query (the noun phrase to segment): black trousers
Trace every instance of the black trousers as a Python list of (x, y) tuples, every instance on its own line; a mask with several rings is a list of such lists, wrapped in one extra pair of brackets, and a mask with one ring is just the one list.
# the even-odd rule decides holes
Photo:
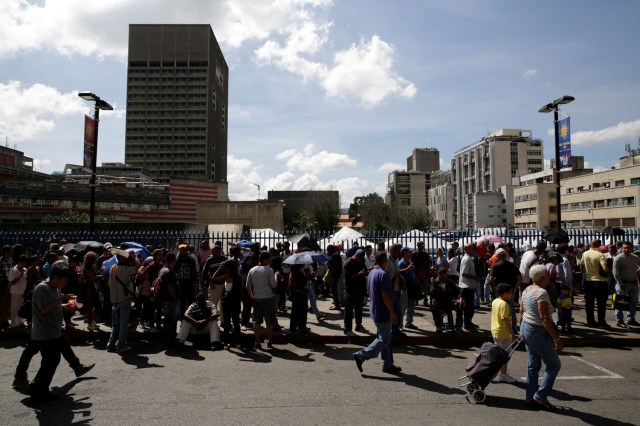
[[(431, 306), (431, 310), (434, 323), (437, 328), (442, 328), (444, 322), (443, 317), (446, 316), (448, 323), (450, 327), (454, 325), (453, 316), (453, 303), (450, 301), (436, 299), (438, 302), (438, 309), (434, 309), (432, 304)], [(456, 308), (456, 321), (458, 318), (462, 318), (462, 312)]]
[[(21, 355), (15, 374), (15, 378), (27, 378), (27, 371), (31, 361), (34, 356), (41, 351), (41, 341), (36, 341), (29, 339), (26, 346)], [(72, 369), (74, 369), (80, 365), (80, 361), (73, 351), (64, 331), (59, 339), (59, 347), (61, 355), (69, 364)]]
[(249, 296), (247, 291), (243, 291), (242, 302), (241, 323), (245, 326), (249, 326), (251, 320), (252, 302)]
[(596, 300), (597, 302), (597, 313), (598, 323), (604, 323), (606, 314), (606, 306), (609, 294), (609, 287), (608, 282), (604, 281), (584, 281), (585, 304), (585, 308), (588, 325), (594, 323), (594, 308)]
[(40, 368), (32, 383), (31, 382), (30, 392), (33, 397), (41, 397), (46, 396), (49, 392), (49, 387), (60, 361), (61, 357), (60, 347), (61, 345), (61, 339), (57, 338), (38, 342), (40, 351), (42, 356)]
[(351, 331), (352, 329), (354, 313), (355, 311), (355, 318), (356, 326), (358, 327), (362, 325), (362, 320), (363, 304), (364, 294), (362, 293), (355, 292), (352, 294), (348, 294), (345, 308), (344, 317), (344, 327), (345, 331)]
[[(236, 344), (240, 343), (241, 335), (240, 312), (241, 310), (239, 301), (235, 301), (223, 299), (221, 303), (224, 320), (223, 323), (223, 341), (227, 344)], [(233, 328), (231, 327), (233, 322)]]
[(305, 329), (307, 324), (308, 302), (308, 297), (306, 292), (294, 291), (291, 294), (292, 307), (291, 311), (290, 324), (290, 331), (296, 331)]
[(474, 289), (465, 288), (461, 290), (461, 295), (464, 301), (464, 307), (462, 310), (463, 315), (459, 315), (456, 319), (456, 327), (461, 327), (464, 318), (464, 327), (468, 326), (472, 324), (472, 319), (474, 315), (475, 311), (474, 305), (475, 301), (475, 296), (476, 290)]

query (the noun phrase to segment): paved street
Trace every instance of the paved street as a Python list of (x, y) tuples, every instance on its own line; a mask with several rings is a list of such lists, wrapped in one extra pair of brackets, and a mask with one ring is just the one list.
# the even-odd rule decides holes
[[(83, 363), (95, 362), (98, 366), (85, 377), (77, 380), (68, 365), (62, 361), (52, 384), (62, 396), (59, 400), (36, 408), (31, 406), (30, 398), (11, 389), (14, 369), (21, 351), (20, 341), (1, 341), (3, 361), (1, 368), (0, 404), (5, 424), (113, 424), (381, 424), (494, 424), (499, 417), (504, 422), (525, 421), (529, 424), (637, 424), (640, 376), (638, 349), (605, 349), (579, 348), (569, 349), (562, 357), (563, 367), (551, 400), (563, 409), (558, 413), (534, 412), (523, 408), (524, 385), (493, 384), (486, 389), (488, 396), (484, 406), (468, 402), (464, 391), (457, 387), (456, 379), (464, 374), (463, 366), (473, 350), (429, 347), (396, 347), (396, 363), (404, 368), (398, 377), (382, 373), (379, 360), (365, 362), (363, 376), (358, 371), (350, 355), (360, 346), (323, 344), (279, 345), (272, 351), (246, 352), (235, 349), (230, 352), (210, 352), (205, 347), (166, 352), (149, 343), (136, 342), (132, 352), (122, 356), (106, 352), (102, 343), (73, 343)], [(510, 373), (519, 378), (524, 376), (526, 363), (525, 351), (517, 351), (510, 364)], [(30, 367), (30, 377), (34, 377), (39, 361), (39, 354)]]

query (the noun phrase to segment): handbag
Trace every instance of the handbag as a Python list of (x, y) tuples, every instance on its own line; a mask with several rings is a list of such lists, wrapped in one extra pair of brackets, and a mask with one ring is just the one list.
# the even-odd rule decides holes
[(631, 300), (630, 296), (620, 294), (616, 294), (614, 293), (612, 297), (613, 302), (612, 303), (612, 308), (616, 310), (625, 311), (629, 311), (631, 304)]

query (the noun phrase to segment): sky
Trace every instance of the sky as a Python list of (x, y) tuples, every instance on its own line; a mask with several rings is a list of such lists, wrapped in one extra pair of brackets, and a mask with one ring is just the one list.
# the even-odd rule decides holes
[(211, 24), (229, 66), (228, 161), (229, 199), (254, 201), (259, 195), (265, 198), (268, 190), (340, 190), (342, 207), (348, 207), (354, 197), (376, 191), (384, 196), (389, 171), (406, 169), (406, 159), (414, 148), (433, 147), (439, 149), (442, 169), (448, 169), (454, 152), (501, 128), (523, 128), (544, 140), (544, 157), (553, 158), (553, 116), (537, 112), (540, 107), (566, 94), (576, 99), (561, 112), (570, 115), (573, 155), (583, 155), (590, 168), (607, 169), (618, 164), (626, 143), (637, 149), (640, 135), (640, 58), (638, 54), (640, 2), (635, 0), (580, 0), (520, 2), (493, 0), (262, 0), (106, 0), (92, 3), (84, 0), (3, 0), (0, 4), (0, 142), (32, 156), (39, 172), (63, 171), (65, 164), (82, 164), (84, 114), (92, 114), (92, 104), (77, 97), (78, 91), (91, 90), (116, 108), (113, 112), (101, 112), (97, 162), (124, 162), (128, 24)]

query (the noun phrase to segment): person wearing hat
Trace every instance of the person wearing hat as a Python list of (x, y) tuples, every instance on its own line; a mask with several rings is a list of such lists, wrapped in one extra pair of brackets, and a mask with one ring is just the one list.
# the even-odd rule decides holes
[(363, 300), (367, 292), (367, 270), (365, 262), (365, 255), (363, 249), (358, 249), (344, 264), (345, 289), (347, 296), (344, 318), (344, 334), (351, 336), (355, 335), (352, 329), (353, 316), (355, 311), (356, 332), (367, 332), (362, 323)]

